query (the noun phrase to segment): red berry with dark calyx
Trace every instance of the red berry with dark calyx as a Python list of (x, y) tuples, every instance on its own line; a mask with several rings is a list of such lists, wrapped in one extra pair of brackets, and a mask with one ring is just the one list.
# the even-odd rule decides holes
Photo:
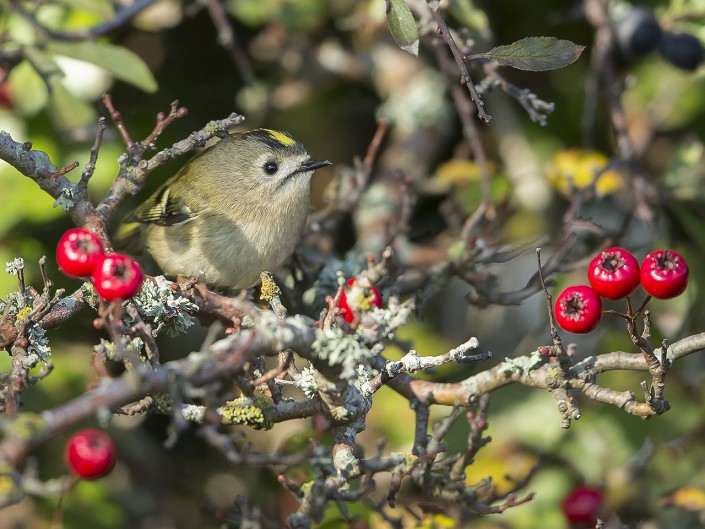
[(572, 286), (565, 289), (556, 299), (554, 307), (554, 311), (557, 323), (564, 330), (572, 333), (581, 334), (589, 333), (595, 329), (601, 320), (602, 314), (602, 303), (598, 294), (590, 286)]
[(91, 278), (95, 289), (102, 298), (107, 301), (111, 301), (117, 299), (125, 300), (131, 298), (140, 288), (143, 278), (143, 273), (137, 262), (128, 256), (120, 254), (107, 254), (97, 264), (94, 270)]
[(588, 279), (593, 290), (600, 296), (613, 300), (621, 299), (631, 294), (640, 283), (640, 270), (638, 261), (631, 253), (621, 247), (614, 247), (603, 251), (590, 262), (588, 269)]
[(640, 277), (642, 287), (651, 297), (662, 299), (669, 299), (680, 295), (687, 287), (689, 271), (685, 258), (681, 255), (671, 250), (658, 250), (648, 254), (642, 262)]
[(603, 502), (603, 495), (601, 491), (593, 487), (585, 486), (581, 486), (572, 490), (564, 499), (562, 503), (563, 512), (571, 526), (577, 528), (594, 528)]
[(65, 232), (60, 239), (57, 245), (56, 255), (57, 263), (62, 272), (70, 276), (79, 277), (87, 277), (91, 275), (96, 264), (104, 255), (102, 244), (97, 235), (85, 229), (79, 228), (74, 228)]
[(114, 468), (117, 458), (117, 451), (114, 443), (109, 435), (99, 429), (88, 428), (75, 433), (69, 440), (66, 446), (65, 457), (69, 469), (78, 477), (87, 480), (97, 479), (106, 475)]
[(351, 323), (360, 312), (369, 311), (373, 306), (380, 308), (382, 305), (382, 297), (378, 289), (373, 284), (368, 288), (364, 288), (357, 282), (356, 278), (352, 278), (347, 281), (347, 287), (343, 291), (338, 304), (340, 310), (340, 314), (346, 322)]

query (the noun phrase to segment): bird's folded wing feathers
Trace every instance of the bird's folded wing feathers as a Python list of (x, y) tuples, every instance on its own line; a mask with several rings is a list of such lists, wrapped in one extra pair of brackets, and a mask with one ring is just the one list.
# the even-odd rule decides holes
[(145, 201), (126, 217), (124, 222), (152, 223), (162, 226), (169, 226), (193, 220), (198, 215), (199, 211), (195, 211), (183, 200), (178, 196), (171, 192), (170, 187), (164, 187)]

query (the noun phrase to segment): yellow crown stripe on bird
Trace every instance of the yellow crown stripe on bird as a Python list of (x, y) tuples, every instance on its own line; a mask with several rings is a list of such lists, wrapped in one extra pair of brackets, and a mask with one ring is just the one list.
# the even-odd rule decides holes
[(276, 140), (280, 143), (286, 146), (293, 146), (298, 142), (294, 138), (285, 133), (269, 129), (261, 129), (266, 132)]
[(294, 148), (299, 149), (303, 147), (300, 143), (290, 135), (288, 133), (264, 128), (258, 128), (245, 132), (245, 134), (258, 137), (262, 141), (269, 144), (273, 147), (277, 147)]

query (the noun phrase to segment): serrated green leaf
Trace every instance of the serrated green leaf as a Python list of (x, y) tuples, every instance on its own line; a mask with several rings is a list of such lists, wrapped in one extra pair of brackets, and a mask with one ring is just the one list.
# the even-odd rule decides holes
[(394, 39), (401, 49), (417, 57), (419, 48), (419, 35), (415, 20), (405, 0), (386, 0), (386, 11), (387, 21)]
[(578, 45), (566, 40), (561, 40), (554, 37), (528, 37), (515, 42), (509, 45), (498, 46), (486, 52), (469, 56), (468, 59), (487, 59), (495, 61), (501, 64), (522, 70), (535, 71), (547, 71), (562, 68), (574, 62), (586, 47)]
[(126, 48), (105, 43), (87, 41), (67, 42), (51, 41), (47, 46), (47, 51), (55, 54), (62, 55), (94, 64), (103, 68), (109, 72), (116, 78), (133, 85), (147, 92), (154, 93), (157, 89), (157, 83), (148, 67), (141, 58)]

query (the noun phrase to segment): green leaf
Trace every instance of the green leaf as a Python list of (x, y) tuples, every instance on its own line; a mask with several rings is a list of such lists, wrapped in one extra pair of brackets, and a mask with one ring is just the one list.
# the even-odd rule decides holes
[(464, 26), (476, 32), (484, 34), (489, 31), (489, 20), (485, 11), (475, 6), (474, 0), (456, 0), (449, 5), (449, 9), (453, 16)]
[(33, 46), (26, 46), (22, 48), (24, 56), (34, 68), (45, 82), (51, 82), (55, 77), (63, 78), (63, 73), (61, 69), (51, 56), (38, 49)]
[(44, 108), (48, 100), (48, 93), (47, 84), (40, 74), (36, 69), (35, 63), (25, 60), (10, 71), (10, 85), (13, 104), (16, 111), (23, 116), (32, 116)]
[(49, 104), (49, 109), (57, 129), (64, 131), (75, 131), (82, 128), (94, 125), (98, 116), (92, 106), (75, 96), (65, 88), (62, 83), (58, 82), (52, 84), (51, 94)]
[(115, 16), (115, 10), (113, 4), (110, 0), (60, 0), (63, 4), (78, 11), (84, 11), (97, 14), (105, 19), (109, 19)]
[(241, 22), (251, 27), (257, 27), (280, 18), (282, 7), (282, 0), (229, 0), (228, 5), (230, 12)]
[(498, 46), (484, 53), (474, 54), (467, 58), (471, 60), (484, 58), (495, 61), (501, 64), (522, 70), (535, 71), (545, 71), (562, 68), (574, 62), (586, 47), (578, 45), (566, 40), (560, 40), (553, 37), (528, 37), (515, 42), (509, 45)]
[(392, 35), (394, 39), (401, 49), (417, 57), (419, 48), (419, 35), (415, 20), (405, 0), (386, 0), (386, 13), (387, 19)]
[(157, 89), (157, 83), (148, 67), (141, 58), (126, 48), (105, 43), (90, 41), (67, 42), (51, 41), (47, 46), (47, 51), (55, 54), (62, 55), (91, 63), (103, 68), (109, 72), (116, 78), (133, 85), (147, 92), (154, 93)]

